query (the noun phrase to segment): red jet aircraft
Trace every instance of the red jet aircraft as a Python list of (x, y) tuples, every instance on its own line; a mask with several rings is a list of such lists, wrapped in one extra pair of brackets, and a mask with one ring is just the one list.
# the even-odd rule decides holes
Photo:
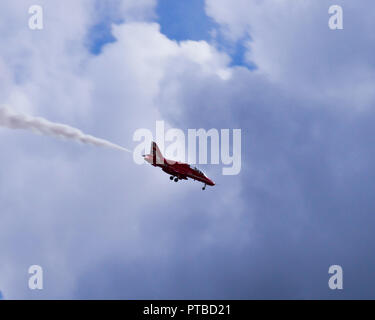
[(174, 180), (176, 183), (180, 180), (187, 180), (190, 178), (204, 183), (202, 190), (205, 190), (206, 185), (213, 186), (216, 184), (207, 177), (206, 177), (204, 173), (195, 167), (191, 167), (189, 164), (185, 163), (178, 162), (164, 158), (157, 145), (155, 142), (152, 142), (150, 154), (143, 156), (147, 162), (156, 167), (160, 167), (165, 172), (170, 175), (170, 180)]

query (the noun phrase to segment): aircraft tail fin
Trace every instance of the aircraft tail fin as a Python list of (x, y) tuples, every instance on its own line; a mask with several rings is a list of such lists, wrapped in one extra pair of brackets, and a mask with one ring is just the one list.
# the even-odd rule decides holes
[(153, 141), (151, 145), (151, 149), (150, 153), (153, 157), (153, 162), (157, 164), (163, 164), (164, 162), (164, 158), (159, 148), (156, 143), (156, 142)]

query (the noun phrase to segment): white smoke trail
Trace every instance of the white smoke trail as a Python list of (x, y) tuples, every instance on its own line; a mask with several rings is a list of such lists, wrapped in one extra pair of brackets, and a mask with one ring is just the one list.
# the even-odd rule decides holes
[(0, 108), (0, 126), (12, 129), (21, 129), (28, 130), (40, 133), (40, 134), (58, 137), (63, 137), (67, 139), (71, 139), (77, 141), (87, 144), (91, 144), (97, 146), (107, 147), (132, 153), (132, 151), (103, 139), (97, 138), (93, 136), (85, 134), (78, 129), (59, 123), (54, 123), (39, 117), (34, 117), (18, 112), (13, 111), (8, 107), (4, 106)]

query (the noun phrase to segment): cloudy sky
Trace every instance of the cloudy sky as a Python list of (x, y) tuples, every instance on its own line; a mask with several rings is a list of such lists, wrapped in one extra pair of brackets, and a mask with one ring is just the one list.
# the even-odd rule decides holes
[[(155, 129), (155, 120), (164, 120), (168, 126), (186, 130), (190, 128), (240, 128), (242, 132), (242, 170), (238, 176), (222, 176), (220, 164), (203, 167), (218, 185), (203, 192), (200, 184), (192, 182), (171, 183), (167, 175), (151, 166), (136, 165), (129, 154), (4, 128), (0, 128), (0, 298), (11, 299), (262, 299), (308, 299), (375, 298), (375, 108), (375, 2), (368, 0), (305, 1), (255, 0), (65, 0), (9, 0), (0, 2), (0, 105), (70, 125), (128, 148), (134, 148), (133, 133), (139, 128)], [(28, 289), (28, 267), (35, 264), (43, 267), (44, 290)], [(344, 9), (344, 30), (330, 30), (328, 8), (336, 3)], [(29, 30), (29, 6), (39, 4), (44, 11), (44, 30)], [(344, 290), (330, 290), (328, 269), (331, 265), (341, 265), (344, 273)]]

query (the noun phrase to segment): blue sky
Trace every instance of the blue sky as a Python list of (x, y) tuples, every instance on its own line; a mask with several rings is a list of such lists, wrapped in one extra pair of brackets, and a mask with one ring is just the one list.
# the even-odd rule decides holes
[(244, 56), (246, 49), (244, 45), (245, 41), (250, 39), (249, 35), (243, 37), (235, 41), (232, 41), (223, 35), (219, 24), (211, 17), (206, 14), (205, 5), (205, 0), (180, 1), (166, 0), (158, 1), (156, 11), (157, 17), (156, 21), (161, 24), (161, 32), (169, 38), (177, 41), (192, 40), (198, 41), (203, 40), (210, 42), (214, 41), (219, 49), (228, 53), (232, 57), (231, 65), (245, 66), (251, 68), (256, 67), (252, 63), (245, 61)]
[(109, 43), (115, 42), (116, 40), (113, 36), (111, 30), (113, 21), (109, 19), (105, 18), (100, 22), (99, 23), (94, 25), (89, 31), (88, 41), (88, 45), (90, 49), (90, 52), (96, 55), (101, 53), (102, 47)]
[(216, 26), (213, 20), (206, 15), (204, 8), (204, 0), (194, 0), (189, 2), (181, 1), (162, 0), (158, 2), (156, 12), (158, 16), (158, 21), (161, 26), (161, 32), (168, 36), (168, 38), (179, 41), (184, 40), (210, 40), (210, 31)]
[[(154, 21), (160, 24), (161, 32), (166, 35), (170, 40), (181, 41), (191, 40), (198, 41), (202, 40), (211, 42), (215, 40), (217, 47), (226, 52), (232, 57), (231, 65), (244, 65), (251, 68), (255, 65), (244, 60), (244, 55), (246, 51), (243, 43), (250, 37), (244, 37), (236, 41), (231, 41), (224, 36), (220, 30), (220, 26), (210, 17), (205, 13), (205, 4), (204, 0), (181, 1), (166, 0), (162, 0), (157, 2)], [(100, 7), (99, 21), (90, 28), (88, 35), (88, 46), (91, 53), (96, 54), (100, 54), (102, 47), (109, 43), (115, 42), (116, 40), (111, 31), (112, 24), (122, 24), (124, 21), (110, 13), (106, 7)], [(215, 38), (213, 38), (213, 32), (215, 32)]]
[[(3, 147), (0, 176), (0, 288), (4, 297), (12, 299), (226, 299), (309, 299), (374, 298), (374, 191), (375, 153), (372, 147), (374, 107), (374, 2), (365, 1), (368, 8), (365, 12), (350, 0), (337, 0), (345, 9), (344, 31), (328, 29), (327, 3), (306, 0), (304, 4), (268, 1), (213, 0), (197, 1), (111, 0), (102, 6), (89, 0), (41, 1), (45, 14), (45, 29), (37, 32), (25, 28), (29, 1), (0, 2), (0, 30), (4, 44), (0, 49), (0, 103), (23, 112), (74, 126), (88, 133), (131, 148), (136, 147), (132, 134), (141, 127), (154, 131), (156, 120), (164, 120), (170, 128), (242, 129), (242, 170), (238, 176), (222, 176), (220, 165), (207, 165), (204, 169), (217, 185), (202, 192), (201, 185), (191, 182), (172, 183), (162, 171), (146, 165), (138, 166), (128, 154), (0, 127), (0, 140)], [(45, 290), (32, 291), (27, 288), (28, 267), (35, 264), (43, 266)], [(344, 291), (328, 289), (329, 266), (339, 264), (344, 269)], [(65, 18), (67, 5), (72, 9), (68, 23)]]

